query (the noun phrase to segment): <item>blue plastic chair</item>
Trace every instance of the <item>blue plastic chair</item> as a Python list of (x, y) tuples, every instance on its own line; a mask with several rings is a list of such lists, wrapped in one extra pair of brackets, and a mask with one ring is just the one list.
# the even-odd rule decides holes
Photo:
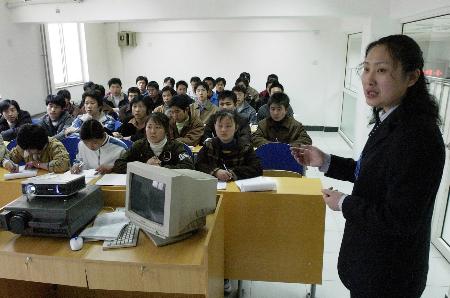
[(16, 139), (14, 139), (10, 141), (7, 146), (7, 150), (10, 151), (15, 147), (16, 147), (17, 143)]
[(114, 131), (118, 131), (118, 129), (122, 126), (122, 122), (116, 120), (115, 123)]
[(132, 146), (133, 142), (134, 141), (124, 139), (121, 139), (121, 141), (123, 141), (126, 145), (129, 150)]
[(283, 170), (295, 172), (299, 173), (304, 175), (304, 169), (302, 165), (298, 164), (294, 158), (291, 154), (289, 145), (284, 143), (269, 143), (259, 147), (255, 150), (257, 156), (260, 158), (262, 166), (264, 170)]
[(61, 141), (65, 147), (69, 154), (70, 159), (70, 163), (73, 164), (73, 163), (76, 158), (76, 157), (78, 150), (78, 143), (80, 142), (80, 138), (76, 136), (71, 136), (65, 138)]
[(38, 126), (41, 122), (41, 119), (37, 118), (32, 118), (32, 124), (37, 124)]

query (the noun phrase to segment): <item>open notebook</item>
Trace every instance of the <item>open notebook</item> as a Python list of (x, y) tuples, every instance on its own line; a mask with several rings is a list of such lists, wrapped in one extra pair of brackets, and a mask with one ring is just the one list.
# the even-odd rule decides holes
[(33, 177), (37, 175), (38, 170), (36, 169), (25, 169), (25, 165), (19, 167), (19, 171), (16, 173), (10, 173), (4, 174), (4, 180), (8, 180), (26, 178)]

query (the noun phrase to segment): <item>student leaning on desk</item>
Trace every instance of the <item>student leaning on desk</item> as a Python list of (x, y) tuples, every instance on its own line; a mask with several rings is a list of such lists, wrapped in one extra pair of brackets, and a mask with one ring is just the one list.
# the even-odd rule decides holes
[(350, 195), (335, 190), (323, 189), (323, 196), (326, 203), (332, 210), (341, 210), (346, 221), (338, 262), (338, 272), (343, 283), (350, 291), (352, 298), (399, 297), (417, 298), (421, 296), (426, 284), (429, 257), (431, 222), (434, 203), (442, 175), (445, 155), (443, 139), (438, 126), (440, 122), (437, 103), (428, 92), (423, 71), (424, 62), (420, 48), (414, 40), (404, 35), (392, 35), (369, 44), (361, 72), (362, 83), (367, 104), (373, 108), (375, 124), (358, 161), (326, 154), (311, 145), (292, 149), (293, 156), (303, 165), (318, 167), (326, 176), (355, 183)]
[(19, 130), (17, 137), (17, 146), (7, 153), (2, 163), (3, 167), (12, 172), (18, 171), (17, 163), (25, 162), (28, 167), (47, 170), (50, 172), (61, 173), (70, 169), (70, 162), (69, 155), (63, 144), (59, 141), (53, 138), (47, 136), (45, 129), (38, 125), (28, 124), (24, 124)]

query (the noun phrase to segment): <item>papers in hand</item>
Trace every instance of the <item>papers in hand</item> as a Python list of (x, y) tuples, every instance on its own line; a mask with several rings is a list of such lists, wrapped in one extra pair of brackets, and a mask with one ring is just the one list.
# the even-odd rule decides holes
[(113, 212), (99, 214), (94, 221), (92, 227), (87, 227), (81, 232), (80, 236), (87, 241), (100, 240), (111, 240), (116, 239), (119, 235), (124, 226), (128, 224), (130, 220), (125, 216), (125, 211), (115, 211)]
[(36, 169), (25, 169), (25, 166), (20, 166), (19, 169), (20, 170), (16, 173), (10, 173), (4, 174), (4, 180), (8, 180), (26, 178), (33, 177), (37, 175), (38, 170)]
[(121, 186), (125, 186), (126, 184), (126, 174), (106, 174), (96, 182), (96, 185), (106, 185)]
[(272, 179), (269, 177), (264, 177), (261, 176), (257, 177), (248, 179), (244, 179), (235, 181), (236, 184), (239, 188), (241, 192), (263, 191), (276, 190), (276, 182)]

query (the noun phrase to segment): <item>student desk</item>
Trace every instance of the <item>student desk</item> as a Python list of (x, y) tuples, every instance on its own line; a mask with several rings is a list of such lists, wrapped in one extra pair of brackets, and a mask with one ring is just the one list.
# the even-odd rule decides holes
[(208, 216), (206, 228), (187, 240), (167, 246), (158, 248), (141, 231), (137, 247), (102, 251), (101, 242), (87, 242), (81, 251), (71, 251), (67, 239), (28, 237), (16, 235), (9, 232), (0, 231), (0, 297), (198, 297), (206, 297), (210, 298), (223, 297), (223, 232), (224, 226), (222, 200), (219, 200), (215, 214)]

